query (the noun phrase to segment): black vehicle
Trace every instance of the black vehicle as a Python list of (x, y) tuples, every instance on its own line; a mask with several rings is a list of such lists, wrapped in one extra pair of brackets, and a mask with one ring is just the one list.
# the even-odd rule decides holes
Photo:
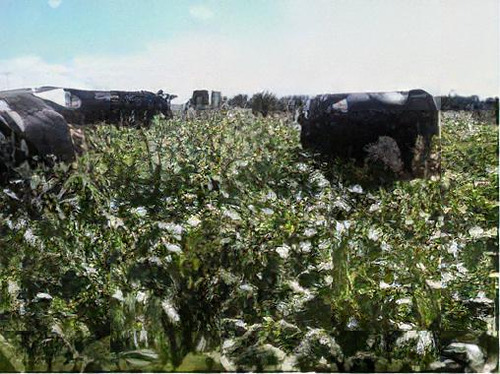
[(438, 109), (432, 96), (423, 90), (418, 89), (410, 91), (363, 93), (330, 94), (317, 96), (309, 100), (299, 117), (298, 121), (301, 125), (301, 142), (303, 147), (328, 155), (359, 160), (363, 160), (366, 156), (366, 145), (377, 142), (380, 136), (390, 137), (395, 140), (401, 152), (401, 156), (405, 170), (411, 171), (414, 150), (418, 136), (423, 137), (426, 157), (430, 151), (431, 138), (439, 133), (439, 120)]
[(169, 102), (176, 96), (165, 94), (161, 91), (156, 94), (146, 91), (94, 91), (52, 87), (43, 87), (34, 89), (21, 89), (6, 91), (0, 91), (0, 163), (6, 163), (17, 164), (36, 155), (42, 157), (53, 155), (60, 160), (71, 161), (75, 156), (75, 150), (71, 136), (70, 125), (83, 125), (102, 122), (131, 125), (149, 124), (155, 115), (161, 114), (168, 118), (173, 117)]
[(146, 91), (99, 91), (81, 90), (69, 88), (64, 88), (66, 98), (65, 105), (55, 104), (49, 104), (66, 118), (69, 123), (82, 124), (86, 124), (100, 122), (105, 122), (117, 124), (149, 124), (154, 116), (160, 114), (169, 119), (173, 117), (170, 105), (170, 101), (177, 96), (165, 94), (161, 90), (156, 94)]
[(74, 159), (75, 154), (69, 127), (64, 117), (50, 106), (46, 101), (34, 95), (31, 90), (0, 91), (0, 172), (3, 164), (11, 164), (15, 165), (36, 155), (43, 157), (49, 155), (54, 155), (61, 160), (70, 161)]

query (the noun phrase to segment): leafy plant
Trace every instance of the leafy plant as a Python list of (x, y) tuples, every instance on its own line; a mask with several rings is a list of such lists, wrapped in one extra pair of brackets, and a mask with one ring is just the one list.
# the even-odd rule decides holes
[(0, 371), (77, 371), (274, 370), (427, 370), (449, 341), (461, 338), (459, 331), (468, 331), (481, 341), (485, 335), (498, 338), (492, 324), (497, 281), (498, 215), (498, 145), (496, 128), (467, 118), (444, 118), (442, 132), (442, 175), (427, 179), (397, 180), (381, 185), (360, 177), (365, 169), (341, 162), (318, 163), (312, 155), (301, 151), (297, 129), (281, 118), (257, 118), (244, 113), (186, 121), (157, 121), (146, 130), (101, 126), (86, 130), (90, 151), (72, 165), (59, 164), (54, 167), (16, 168), (0, 195)]
[(280, 103), (277, 97), (273, 93), (267, 92), (261, 92), (253, 95), (250, 101), (253, 115), (261, 114), (263, 117), (267, 117), (270, 114), (282, 110)]

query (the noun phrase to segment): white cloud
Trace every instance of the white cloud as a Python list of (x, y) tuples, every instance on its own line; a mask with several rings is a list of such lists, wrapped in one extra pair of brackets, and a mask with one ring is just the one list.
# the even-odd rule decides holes
[(24, 56), (22, 57), (4, 60), (0, 60), (0, 89), (8, 89), (24, 87), (33, 87), (45, 85), (64, 86), (80, 86), (88, 88), (92, 87), (92, 83), (87, 79), (83, 79), (75, 70), (73, 64), (60, 64), (48, 63), (41, 58), (36, 56)]
[[(342, 17), (328, 7), (321, 9), (310, 7), (309, 2), (287, 1), (283, 16), (288, 23), (270, 33), (249, 32), (244, 35), (192, 34), (166, 42), (146, 45), (144, 51), (123, 56), (81, 55), (67, 63), (53, 64), (35, 56), (30, 56), (0, 61), (0, 89), (52, 85), (97, 89), (158, 90), (178, 94), (183, 100), (188, 98), (194, 89), (205, 89), (221, 90), (225, 96), (240, 93), (252, 94), (262, 90), (269, 90), (281, 95), (294, 94), (315, 94), (331, 92), (382, 91), (422, 88), (434, 94), (447, 94), (452, 88), (461, 94), (498, 95), (498, 43), (488, 43), (492, 37), (487, 32), (477, 37), (480, 42), (469, 48), (458, 48), (461, 39), (454, 40), (453, 23), (446, 28), (440, 27), (444, 16), (437, 13), (427, 13), (425, 7), (417, 7), (420, 2), (412, 3), (415, 20), (393, 17), (393, 9), (388, 6), (373, 16), (374, 9), (361, 8), (356, 12), (344, 12)], [(459, 36), (467, 37), (478, 24), (464, 24)], [(354, 27), (358, 18), (362, 19), (367, 28)], [(418, 25), (425, 19), (425, 27)]]
[(213, 11), (211, 9), (204, 5), (198, 4), (199, 5), (194, 5), (189, 8), (189, 12), (191, 16), (195, 19), (205, 21), (211, 19), (214, 15)]
[(48, 5), (52, 8), (57, 8), (61, 5), (62, 1), (63, 0), (48, 0)]

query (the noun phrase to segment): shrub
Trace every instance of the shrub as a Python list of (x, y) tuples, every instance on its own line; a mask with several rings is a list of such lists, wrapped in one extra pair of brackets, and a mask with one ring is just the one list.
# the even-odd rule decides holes
[(277, 96), (272, 93), (266, 91), (266, 92), (257, 93), (253, 95), (251, 99), (251, 103), (252, 113), (255, 115), (260, 114), (265, 117), (272, 113), (280, 110), (280, 104)]
[[(370, 189), (350, 182), (353, 164), (315, 165), (311, 155), (301, 150), (297, 130), (278, 119), (257, 119), (237, 113), (230, 117), (214, 116), (209, 119), (159, 121), (146, 130), (102, 126), (86, 131), (92, 148), (74, 164), (27, 170), (0, 190), (0, 371), (211, 371), (223, 367), (227, 370), (341, 370), (376, 367), (383, 371), (422, 370), (443, 351), (443, 345), (464, 331), (480, 336), (492, 333), (498, 248), (498, 156), (496, 127), (478, 126), (462, 120), (445, 120), (443, 130), (443, 178), (396, 181), (392, 185)], [(419, 333), (400, 333), (395, 330), (413, 330)], [(326, 171), (336, 178), (325, 179)]]
[(247, 108), (249, 107), (249, 100), (248, 95), (244, 94), (239, 94), (235, 96), (228, 100), (228, 105), (232, 107)]

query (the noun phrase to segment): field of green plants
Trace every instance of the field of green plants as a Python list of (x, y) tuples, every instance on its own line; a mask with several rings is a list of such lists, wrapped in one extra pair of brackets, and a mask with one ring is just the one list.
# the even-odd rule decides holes
[(157, 121), (148, 130), (97, 126), (86, 131), (89, 150), (72, 165), (61, 164), (32, 170), (24, 164), (17, 169), (17, 177), (0, 188), (0, 371), (453, 371), (486, 371), (494, 369), (498, 358), (498, 327), (495, 318), (498, 287), (498, 126), (478, 122), (466, 115), (443, 118), (441, 139), (435, 147), (441, 151), (441, 174), (422, 179), (379, 182), (369, 165), (362, 168), (346, 162), (322, 162), (300, 147), (298, 128), (283, 118), (261, 118), (237, 112), (202, 119)]

